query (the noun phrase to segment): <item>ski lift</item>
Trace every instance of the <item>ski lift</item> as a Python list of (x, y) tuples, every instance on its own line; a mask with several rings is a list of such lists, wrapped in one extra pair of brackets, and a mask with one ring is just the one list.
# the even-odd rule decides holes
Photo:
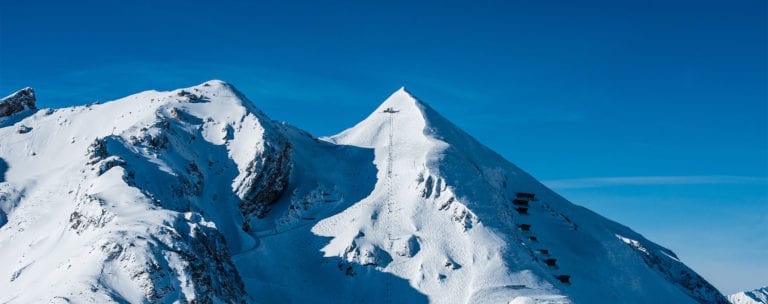
[(393, 109), (395, 108), (390, 107), (386, 109), (382, 112), (392, 114), (397, 113), (400, 111)]

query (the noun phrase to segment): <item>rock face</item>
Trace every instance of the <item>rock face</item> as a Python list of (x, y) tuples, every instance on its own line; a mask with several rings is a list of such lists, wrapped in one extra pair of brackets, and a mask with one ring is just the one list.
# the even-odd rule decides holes
[[(565, 200), (520, 169), (488, 149), (404, 90), (397, 91), (360, 124), (332, 137), (318, 138), (290, 125), (272, 121), (228, 83), (210, 81), (197, 86), (166, 92), (148, 91), (106, 103), (13, 116), (0, 129), (0, 262), (0, 303), (511, 303), (726, 303), (726, 299), (671, 252), (635, 232)], [(34, 109), (34, 94), (27, 89), (3, 100), (5, 114)]]
[(727, 296), (731, 303), (736, 304), (768, 304), (768, 286), (760, 288), (754, 290), (741, 292)]
[(0, 100), (0, 117), (5, 117), (25, 110), (32, 109), (37, 109), (35, 104), (36, 100), (34, 89), (27, 87), (12, 94)]
[(291, 154), (291, 143), (283, 142), (280, 146), (276, 147), (271, 145), (267, 145), (265, 151), (256, 156), (248, 165), (246, 169), (246, 175), (237, 192), (244, 199), (238, 204), (244, 218), (243, 230), (247, 232), (249, 230), (251, 217), (263, 218), (270, 209), (270, 205), (280, 198), (287, 188), (290, 176), (291, 168), (290, 156)]

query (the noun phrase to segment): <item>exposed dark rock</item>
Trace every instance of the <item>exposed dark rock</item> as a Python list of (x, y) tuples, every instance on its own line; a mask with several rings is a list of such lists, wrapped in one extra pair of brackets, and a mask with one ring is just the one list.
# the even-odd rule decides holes
[(76, 210), (71, 213), (69, 218), (70, 228), (78, 234), (81, 234), (88, 230), (102, 228), (113, 219), (115, 215), (103, 208), (104, 202), (100, 199), (90, 195), (85, 195), (77, 205)]
[[(246, 303), (250, 302), (244, 288), (244, 284), (232, 262), (224, 237), (215, 228), (200, 224), (201, 217), (193, 214), (190, 218), (178, 217), (167, 226), (153, 227), (154, 235), (148, 239), (141, 237), (137, 239), (150, 242), (147, 248), (135, 246), (128, 238), (124, 241), (108, 241), (97, 247), (104, 253), (108, 262), (118, 264), (120, 269), (126, 271), (126, 275), (140, 287), (147, 303), (175, 303), (180, 301), (186, 303), (182, 289), (186, 287), (194, 293), (194, 299), (189, 303)], [(185, 285), (174, 278), (178, 276), (188, 277), (190, 281)], [(140, 260), (139, 256), (147, 256)]]
[(36, 109), (36, 100), (34, 90), (31, 88), (27, 87), (12, 94), (0, 100), (0, 117), (5, 117), (25, 110), (32, 109)]
[(106, 145), (106, 140), (103, 138), (97, 138), (88, 146), (86, 155), (90, 158), (88, 164), (92, 165), (102, 160), (108, 156), (108, 153)]
[[(340, 269), (345, 269), (345, 266), (357, 265), (364, 266), (377, 266), (386, 267), (393, 260), (388, 252), (372, 244), (365, 244), (359, 245), (354, 239), (348, 247), (347, 247), (342, 255), (342, 261), (340, 265)], [(347, 267), (347, 272), (349, 271)]]
[(453, 211), (452, 219), (460, 225), (463, 231), (466, 231), (472, 228), (475, 220), (475, 216), (470, 212), (464, 206), (454, 208), (454, 213)]
[(447, 210), (456, 199), (454, 198), (456, 197), (450, 197), (450, 198), (441, 204), (439, 208), (440, 211)]
[(216, 230), (203, 226), (197, 225), (188, 233), (180, 233), (180, 237), (184, 238), (183, 243), (191, 245), (187, 250), (179, 252), (188, 263), (186, 269), (195, 285), (196, 302), (201, 303), (214, 303), (222, 300), (228, 303), (244, 302), (246, 296), (244, 284), (232, 262), (223, 236)]
[(454, 270), (460, 269), (462, 266), (450, 258), (445, 261), (444, 266), (449, 269)]
[(182, 91), (177, 92), (177, 96), (182, 97), (186, 97), (186, 101), (191, 103), (206, 102), (210, 101), (209, 99), (204, 96), (195, 94), (184, 90), (180, 90)]
[(121, 167), (126, 165), (126, 162), (122, 159), (118, 157), (114, 156), (108, 158), (102, 162), (101, 163), (99, 167), (99, 175), (101, 175), (105, 173), (109, 170), (117, 166), (121, 166)]
[(243, 229), (247, 231), (248, 223), (251, 217), (263, 218), (270, 209), (269, 206), (280, 198), (287, 189), (292, 165), (290, 159), (292, 148), (290, 143), (285, 143), (280, 150), (273, 145), (266, 144), (264, 152), (259, 155), (249, 163), (246, 169), (246, 176), (238, 190), (241, 194), (242, 200), (238, 206), (245, 219), (245, 221)]
[(421, 194), (423, 198), (429, 198), (432, 194), (433, 189), (434, 185), (434, 180), (432, 176), (428, 176), (425, 182), (424, 189), (422, 190), (422, 194)]
[(420, 245), (419, 241), (417, 237), (412, 235), (407, 239), (401, 243), (395, 253), (400, 256), (407, 257), (412, 257), (416, 255), (420, 250)]
[(129, 136), (129, 143), (135, 146), (143, 146), (152, 152), (159, 153), (160, 151), (168, 149), (169, 143), (169, 139), (165, 134), (161, 132), (153, 133), (146, 132), (142, 132), (135, 136)]
[(33, 129), (32, 128), (25, 125), (19, 125), (19, 127), (17, 129), (17, 133), (22, 134), (24, 134), (29, 132)]

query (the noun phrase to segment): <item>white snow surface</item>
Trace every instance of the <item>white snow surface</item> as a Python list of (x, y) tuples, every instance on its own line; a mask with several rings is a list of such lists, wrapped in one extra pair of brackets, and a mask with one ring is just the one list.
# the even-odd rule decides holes
[(760, 288), (754, 290), (741, 292), (727, 296), (731, 303), (736, 304), (768, 304), (768, 286)]
[[(0, 263), (0, 303), (167, 303), (196, 301), (206, 303), (712, 303), (728, 303), (717, 290), (676, 258), (675, 254), (629, 229), (564, 199), (474, 139), (403, 89), (398, 90), (363, 121), (338, 135), (319, 139), (290, 125), (272, 121), (229, 84), (216, 80), (192, 87), (168, 92), (147, 91), (103, 104), (22, 112), (0, 123)], [(535, 198), (514, 202), (519, 193), (535, 194)]]

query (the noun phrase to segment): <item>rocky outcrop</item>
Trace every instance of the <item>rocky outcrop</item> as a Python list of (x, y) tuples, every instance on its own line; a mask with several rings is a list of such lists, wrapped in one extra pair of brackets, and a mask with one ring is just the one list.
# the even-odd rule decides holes
[[(191, 213), (185, 213), (167, 226), (150, 227), (151, 237), (113, 239), (104, 241), (93, 246), (102, 251), (106, 259), (105, 271), (120, 271), (143, 293), (143, 299), (150, 303), (246, 303), (251, 302), (244, 289), (244, 284), (233, 264), (223, 236), (211, 224), (206, 222), (198, 215)], [(108, 290), (115, 290), (121, 282), (104, 279), (99, 287)], [(118, 295), (113, 295), (114, 302), (127, 302), (130, 300)], [(130, 232), (125, 231), (121, 233), (129, 236)]]
[[(356, 272), (355, 269), (361, 266), (385, 267), (394, 260), (393, 259), (388, 252), (374, 244), (363, 241), (359, 244), (357, 240), (353, 240), (345, 250), (341, 257), (342, 258), (337, 265), (339, 269), (349, 276), (355, 276)], [(364, 236), (362, 233), (358, 236)]]
[(5, 117), (20, 112), (30, 109), (37, 109), (35, 104), (36, 100), (34, 90), (31, 88), (27, 87), (12, 94), (0, 100), (0, 117)]
[(412, 234), (410, 237), (404, 240), (400, 240), (396, 243), (398, 247), (395, 252), (397, 255), (405, 257), (414, 257), (419, 251), (421, 246), (419, 241), (417, 237)]
[(114, 219), (115, 215), (104, 208), (105, 201), (90, 195), (86, 195), (78, 201), (75, 211), (72, 212), (69, 217), (70, 228), (78, 234), (81, 234), (89, 230), (101, 228)]
[(266, 144), (264, 151), (249, 163), (246, 169), (246, 177), (241, 184), (238, 191), (242, 200), (238, 206), (244, 218), (243, 231), (250, 231), (250, 218), (254, 216), (258, 218), (263, 218), (270, 209), (269, 205), (277, 201), (287, 189), (291, 170), (291, 162), (290, 158), (292, 148), (290, 143), (286, 142), (282, 147)]
[[(174, 250), (182, 259), (185, 265), (183, 272), (188, 274), (195, 287), (196, 303), (215, 303), (221, 301), (228, 303), (244, 303), (247, 299), (243, 281), (233, 264), (223, 236), (214, 227), (210, 227), (204, 224), (200, 224), (201, 220), (193, 216), (185, 221), (179, 221), (176, 226), (179, 233), (176, 237), (181, 239), (176, 241), (184, 246), (179, 247)], [(195, 223), (190, 225), (187, 221)]]

